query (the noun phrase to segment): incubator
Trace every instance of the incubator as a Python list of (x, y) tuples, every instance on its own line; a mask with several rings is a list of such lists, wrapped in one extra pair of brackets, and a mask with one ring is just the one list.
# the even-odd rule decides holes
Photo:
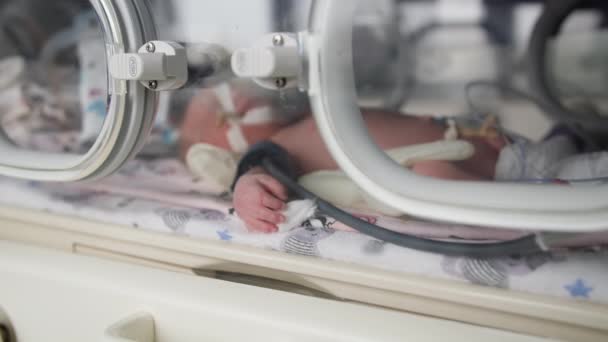
[[(127, 4), (99, 3), (67, 5), (58, 11), (81, 13), (71, 22), (56, 23), (46, 39), (35, 34), (43, 30), (44, 19), (28, 18), (32, 27), (7, 24), (7, 46), (17, 50), (15, 59), (4, 61), (14, 74), (6, 74), (7, 87), (19, 87), (26, 79), (59, 102), (45, 106), (66, 106), (47, 116), (64, 115), (56, 120), (75, 121), (70, 115), (81, 112), (81, 140), (90, 140), (89, 149), (81, 153), (44, 154), (4, 144), (2, 171), (5, 175), (48, 181), (74, 181), (99, 178), (111, 174), (141, 149), (154, 124), (154, 118), (173, 110), (155, 106), (165, 91), (185, 92), (195, 87), (209, 87), (228, 82), (245, 82), (244, 92), (276, 91), (279, 111), (304, 111), (301, 98), (308, 97), (324, 141), (343, 171), (368, 195), (398, 211), (437, 220), (522, 228), (532, 226), (545, 230), (597, 231), (605, 228), (604, 187), (564, 187), (515, 184), (483, 184), (468, 182), (452, 182), (418, 177), (392, 161), (371, 142), (360, 115), (360, 104), (371, 102), (383, 109), (400, 108), (414, 91), (411, 83), (459, 82), (468, 70), (440, 70), (467, 59), (479, 59), (479, 75), (467, 75), (472, 78), (498, 79), (508, 86), (524, 73), (508, 75), (508, 63), (516, 63), (519, 56), (508, 57), (501, 46), (450, 52), (436, 49), (425, 40), (430, 36), (445, 40), (444, 30), (467, 31), (466, 25), (458, 22), (424, 22), (405, 40), (400, 33), (415, 22), (400, 18), (390, 2), (371, 5), (325, 3), (301, 4), (284, 19), (282, 13), (272, 13), (267, 3), (249, 5), (268, 20), (244, 19), (234, 15), (230, 6), (217, 10), (222, 22), (201, 24), (192, 14), (206, 10), (202, 4), (194, 11), (187, 5), (174, 6), (171, 13), (189, 16), (179, 20), (150, 9), (152, 4), (135, 2)], [(597, 97), (602, 95), (601, 47), (583, 56), (568, 56), (575, 43), (584, 52), (604, 39), (601, 31), (583, 40), (567, 38), (557, 45), (557, 68), (574, 69), (565, 82), (570, 89), (584, 88), (582, 93)], [(569, 110), (559, 103), (549, 79), (554, 73), (543, 72), (548, 38), (543, 39), (534, 37), (530, 51), (534, 51), (533, 77), (542, 101), (553, 105), (556, 119), (602, 132), (604, 121), (591, 109)], [(508, 26), (493, 28), (489, 24), (487, 32), (472, 32), (471, 39), (514, 40)], [(588, 63), (578, 68), (567, 65), (577, 57)], [(281, 17), (276, 28), (273, 16)], [(42, 45), (37, 49), (28, 47), (37, 43)]]
[[(232, 320), (254, 334), (326, 340), (400, 340), (409, 337), (434, 338), (419, 329), (443, 328), (469, 336), (530, 340), (540, 337), (574, 340), (601, 340), (608, 335), (606, 277), (608, 234), (608, 156), (606, 152), (608, 59), (607, 6), (600, 1), (441, 1), (253, 0), (249, 1), (151, 0), (0, 1), (0, 207), (2, 251), (0, 295), (0, 341), (36, 340), (45, 334), (33, 332), (51, 313), (46, 309), (27, 317), (33, 289), (18, 286), (20, 281), (45, 283), (37, 301), (48, 307), (81, 300), (100, 312), (66, 338), (78, 339), (105, 330), (104, 341), (196, 340), (196, 336), (231, 339), (247, 336), (217, 328)], [(274, 235), (251, 234), (231, 206), (231, 188), (244, 162), (253, 160), (301, 200), (287, 203), (287, 219)], [(292, 177), (274, 149), (255, 150), (286, 128), (309, 119), (317, 133), (288, 136), (312, 149), (322, 145), (339, 167)], [(442, 134), (399, 146), (383, 147), (368, 118), (371, 114), (412, 118)], [(434, 177), (417, 166), (429, 163), (467, 171), (479, 177)], [(66, 318), (44, 326), (59, 337), (79, 310), (70, 304), (64, 308)], [(202, 317), (216, 328), (196, 330), (193, 318), (173, 319), (170, 315)], [(373, 320), (379, 326), (356, 331), (353, 320)], [(94, 288), (101, 300), (88, 299), (86, 288)], [(492, 171), (471, 171), (469, 160)], [(477, 157), (498, 145), (490, 160)], [(343, 313), (339, 320), (324, 316), (323, 311)], [(269, 297), (265, 314), (258, 297)], [(307, 309), (308, 314), (289, 307), (293, 303)], [(241, 293), (246, 303), (228, 299)], [(225, 300), (200, 300), (208, 294)], [(64, 255), (40, 246), (79, 255)], [(241, 306), (243, 314), (228, 314)], [(302, 329), (289, 330), (302, 321)]]

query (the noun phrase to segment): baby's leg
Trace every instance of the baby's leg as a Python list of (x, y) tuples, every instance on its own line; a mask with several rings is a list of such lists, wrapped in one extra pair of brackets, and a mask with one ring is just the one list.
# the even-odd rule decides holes
[(456, 163), (444, 161), (426, 161), (417, 163), (412, 167), (412, 171), (418, 174), (430, 177), (451, 180), (470, 180), (468, 181), (484, 180), (485, 178), (476, 173), (467, 171), (465, 168), (461, 167)]
[(492, 180), (494, 179), (496, 166), (500, 152), (505, 145), (505, 141), (503, 137), (476, 137), (464, 139), (474, 145), (475, 153), (471, 158), (462, 161), (454, 162), (454, 165), (471, 174), (476, 175), (479, 179)]
[[(403, 116), (391, 113), (366, 111), (363, 116), (371, 137), (378, 146), (384, 150), (416, 144), (427, 143), (443, 139), (444, 127), (435, 124), (430, 120), (423, 118)], [(320, 135), (315, 122), (311, 116), (285, 129), (270, 139), (288, 150), (293, 157), (301, 174), (304, 174), (320, 170), (330, 170), (338, 168), (326, 147)], [(444, 162), (424, 162), (414, 166), (414, 171), (420, 174), (435, 177), (450, 179), (483, 179), (484, 177), (471, 171), (456, 163)]]

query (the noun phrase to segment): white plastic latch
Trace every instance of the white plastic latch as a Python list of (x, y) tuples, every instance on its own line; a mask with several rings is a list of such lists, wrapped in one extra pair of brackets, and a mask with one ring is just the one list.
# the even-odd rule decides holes
[(296, 77), (299, 71), (299, 61), (297, 48), (293, 47), (267, 47), (263, 48), (254, 48), (237, 50), (233, 55), (232, 63), (234, 72), (240, 77), (255, 78), (286, 77)]
[(293, 87), (297, 86), (297, 81), (302, 69), (302, 61), (299, 53), (298, 40), (296, 35), (288, 33), (273, 33), (264, 36), (250, 48), (236, 50), (232, 55), (231, 62), (233, 72), (240, 77), (252, 79), (262, 87), (270, 89), (279, 89)]
[(138, 53), (126, 53), (113, 55), (109, 62), (109, 71), (111, 76), (116, 79), (125, 80), (135, 80), (139, 81), (148, 88), (154, 90), (170, 90), (180, 88), (187, 82), (188, 77), (186, 49), (178, 43), (165, 41), (152, 41), (147, 43), (139, 49)]

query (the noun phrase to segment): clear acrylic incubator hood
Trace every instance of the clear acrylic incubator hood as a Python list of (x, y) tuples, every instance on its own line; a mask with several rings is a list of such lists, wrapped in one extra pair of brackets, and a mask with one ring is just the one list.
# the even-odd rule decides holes
[[(396, 211), (435, 220), (499, 227), (526, 228), (567, 233), (605, 230), (608, 226), (608, 187), (602, 180), (569, 185), (539, 182), (497, 182), (453, 181), (420, 176), (388, 156), (371, 139), (361, 114), (361, 107), (370, 103), (382, 108), (400, 108), (411, 95), (407, 80), (415, 73), (408, 49), (414, 49), (412, 41), (396, 44), (404, 20), (391, 11), (392, 2), (338, 1), (287, 2), (271, 7), (263, 0), (220, 4), (210, 1), (196, 1), (186, 6), (181, 1), (111, 0), (69, 1), (59, 4), (32, 0), (7, 2), (3, 27), (2, 87), (9, 90), (34, 79), (67, 99), (78, 98), (78, 93), (88, 92), (88, 98), (69, 110), (88, 114), (73, 120), (81, 120), (82, 134), (75, 139), (87, 140), (87, 149), (79, 151), (39, 151), (18, 146), (10, 139), (11, 129), (5, 129), (1, 138), (0, 173), (7, 176), (42, 181), (74, 182), (96, 179), (112, 174), (141, 150), (169, 93), (175, 95), (232, 81), (249, 82), (248, 92), (278, 92), (280, 109), (293, 112), (308, 102), (324, 142), (342, 171), (373, 200)], [(539, 101), (554, 111), (556, 120), (601, 136), (606, 121), (592, 116), (571, 114), (544, 85), (551, 77), (537, 68), (530, 72), (532, 88), (537, 90)], [(529, 59), (543, 65), (549, 42), (539, 38), (543, 29), (553, 35), (568, 14), (581, 6), (581, 1), (564, 1), (549, 8), (544, 16), (555, 28), (538, 25), (528, 51), (536, 53)], [(419, 146), (411, 146), (402, 151), (402, 160), (426, 157), (453, 159), (466, 157), (470, 144), (456, 138)], [(197, 21), (197, 13), (218, 12), (214, 22)], [(358, 38), (366, 35), (375, 36), (376, 46)], [(422, 61), (429, 64), (443, 56), (430, 54)], [(69, 68), (79, 70), (79, 77), (70, 76)], [(361, 34), (362, 23), (373, 27)], [(263, 16), (262, 20), (250, 20), (252, 16)], [(176, 11), (181, 13), (176, 23)], [(449, 23), (456, 27), (462, 23)]]

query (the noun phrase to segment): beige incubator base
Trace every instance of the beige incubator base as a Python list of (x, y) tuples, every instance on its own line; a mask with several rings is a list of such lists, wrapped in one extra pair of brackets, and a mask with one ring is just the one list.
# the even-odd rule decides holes
[[(380, 307), (405, 315), (414, 314), (464, 323), (532, 336), (575, 341), (606, 341), (608, 337), (608, 306), (604, 305), (478, 286), (452, 281), (427, 278), (346, 263), (292, 255), (233, 244), (174, 236), (30, 210), (0, 207), (0, 239), (60, 250), (75, 254), (105, 259), (208, 278), (315, 297), (321, 297), (324, 301), (357, 303), (366, 306)], [(358, 317), (363, 324), (367, 317)]]
[(1, 341), (127, 342), (272, 341), (362, 341), (463, 341), (539, 342), (545, 339), (418, 315), (349, 303), (327, 300), (177, 273), (124, 263), (77, 255), (0, 240), (0, 301), (4, 315), (0, 315)]

